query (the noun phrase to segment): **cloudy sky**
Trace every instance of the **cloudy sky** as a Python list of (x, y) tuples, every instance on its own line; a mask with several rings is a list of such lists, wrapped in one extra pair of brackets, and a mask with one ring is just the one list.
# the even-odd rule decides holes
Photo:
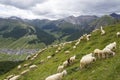
[(120, 0), (0, 0), (0, 17), (4, 17), (17, 16), (23, 18), (34, 19), (38, 18), (41, 19), (57, 19), (73, 15), (75, 16), (84, 15), (100, 15), (109, 14), (113, 12), (120, 13)]

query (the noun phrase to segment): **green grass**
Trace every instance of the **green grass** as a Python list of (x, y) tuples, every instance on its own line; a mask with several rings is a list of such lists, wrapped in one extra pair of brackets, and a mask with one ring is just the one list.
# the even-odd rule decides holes
[[(64, 80), (120, 80), (120, 38), (117, 38), (116, 36), (116, 32), (120, 31), (120, 24), (115, 24), (117, 25), (108, 26), (110, 27), (105, 27), (106, 34), (102, 36), (100, 35), (100, 31), (98, 31), (90, 34), (92, 34), (90, 41), (81, 41), (79, 45), (78, 45), (76, 49), (71, 48), (74, 46), (74, 45), (76, 41), (73, 42), (73, 43), (65, 45), (63, 49), (53, 57), (49, 60), (47, 60), (47, 56), (54, 54), (57, 49), (57, 47), (55, 48), (50, 47), (46, 50), (41, 53), (40, 52), (38, 56), (35, 60), (31, 61), (29, 60), (25, 61), (21, 64), (22, 66), (26, 63), (36, 64), (38, 67), (37, 69), (33, 70), (32, 70), (20, 78), (20, 80), (43, 80), (48, 76), (52, 74), (56, 73), (57, 67), (64, 61), (75, 54), (77, 55), (77, 57), (74, 63), (74, 64), (71, 65), (65, 68), (66, 69), (68, 73), (63, 79)], [(82, 56), (91, 52), (93, 52), (93, 50), (97, 48), (102, 49), (108, 44), (112, 42), (115, 41), (117, 42), (117, 49), (115, 50), (116, 54), (114, 57), (111, 57), (107, 59), (99, 60), (98, 60), (84, 69), (79, 69), (80, 62), (79, 64), (79, 62)], [(18, 71), (16, 67), (10, 71), (6, 73), (5, 74), (0, 76), (0, 79), (2, 80), (6, 77), (11, 74), (18, 74), (24, 70), (28, 68), (29, 67), (22, 67), (22, 69)], [(46, 61), (42, 64), (39, 64), (40, 60), (41, 60), (43, 59)], [(67, 50), (71, 51), (70, 52), (70, 54), (67, 54), (63, 53)]]

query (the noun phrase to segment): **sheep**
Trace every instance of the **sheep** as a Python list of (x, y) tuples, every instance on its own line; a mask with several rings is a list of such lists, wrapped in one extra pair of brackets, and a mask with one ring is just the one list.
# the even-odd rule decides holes
[(81, 41), (77, 41), (75, 44), (76, 47), (80, 42)]
[(69, 54), (71, 52), (69, 51), (65, 51), (65, 54)]
[(86, 36), (87, 41), (89, 41), (90, 40), (91, 34), (90, 34)]
[(71, 57), (70, 58), (70, 63), (73, 63), (75, 61), (76, 55), (75, 55)]
[(95, 49), (93, 53), (94, 55), (95, 56), (99, 58), (100, 59), (101, 58), (105, 58), (105, 56), (103, 52), (103, 50), (97, 49)]
[(114, 43), (111, 43), (104, 48), (107, 48), (111, 50), (116, 49), (116, 42), (112, 42)]
[(30, 65), (30, 63), (27, 63), (22, 66), (25, 67), (26, 67)]
[(13, 77), (14, 77), (14, 75), (10, 75), (6, 77), (6, 80), (8, 80)]
[(47, 59), (49, 59), (53, 56), (47, 56)]
[(62, 80), (62, 79), (66, 74), (67, 76), (67, 71), (65, 69), (63, 72), (54, 74), (47, 77), (45, 80)]
[(55, 53), (58, 53), (60, 51), (56, 50)]
[(58, 72), (62, 72), (64, 68), (64, 65), (60, 65), (62, 66), (58, 66), (57, 71)]
[(40, 64), (44, 63), (44, 60), (42, 60), (38, 63)]
[(105, 29), (104, 31), (102, 25), (100, 31), (101, 29), (101, 35), (104, 35), (105, 33)]
[(30, 71), (29, 69), (23, 71), (19, 74), (22, 75), (23, 75)]
[(120, 37), (120, 32), (118, 32), (116, 33), (117, 37)]
[(95, 32), (99, 30), (100, 29), (95, 29), (91, 32)]
[(29, 69), (34, 69), (38, 67), (37, 65), (33, 65), (29, 66)]
[(28, 55), (25, 60), (29, 60), (31, 57), (32, 56)]
[(21, 65), (18, 65), (17, 69), (19, 69), (17, 70), (21, 69)]
[(68, 60), (67, 60), (63, 62), (64, 67), (67, 66), (68, 66), (69, 62), (68, 64)]
[(13, 77), (8, 80), (18, 80), (21, 76), (22, 75), (17, 75)]
[(77, 46), (73, 46), (73, 49), (77, 48), (75, 47)]
[(96, 58), (92, 56), (90, 55), (92, 54), (88, 54), (88, 55), (83, 56), (80, 61), (80, 67), (81, 69), (85, 67), (87, 66), (85, 65), (87, 65), (97, 60), (96, 59)]
[(114, 56), (115, 54), (116, 53), (112, 51), (108, 48), (104, 48), (103, 50), (103, 54), (104, 53), (106, 58), (110, 57), (108, 56), (110, 55)]

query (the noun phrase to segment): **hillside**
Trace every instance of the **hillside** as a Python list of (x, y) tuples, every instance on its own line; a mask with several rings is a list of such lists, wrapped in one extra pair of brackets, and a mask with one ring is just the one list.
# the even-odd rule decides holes
[[(100, 31), (92, 32), (91, 35), (92, 35), (89, 41), (83, 40), (80, 42), (76, 49), (73, 49), (73, 47), (77, 41), (77, 40), (71, 42), (73, 43), (68, 43), (64, 46), (60, 46), (60, 45), (52, 47), (53, 46), (48, 46), (50, 47), (46, 48), (41, 52), (39, 52), (38, 57), (33, 60), (29, 60), (25, 61), (19, 65), (22, 65), (22, 68), (19, 70), (17, 70), (17, 66), (10, 71), (0, 76), (0, 79), (2, 80), (8, 76), (12, 74), (18, 75), (19, 74), (23, 71), (27, 69), (28, 69), (29, 65), (28, 67), (23, 67), (24, 64), (29, 63), (31, 66), (31, 64), (35, 64), (39, 67), (35, 68), (37, 69), (31, 70), (27, 73), (26, 74), (21, 76), (19, 80), (45, 80), (46, 77), (52, 74), (56, 73), (57, 67), (70, 57), (74, 55), (74, 54), (77, 56), (75, 62), (71, 65), (70, 65), (64, 69), (66, 69), (68, 73), (63, 79), (64, 80), (119, 80), (120, 78), (119, 74), (120, 74), (120, 54), (120, 38), (117, 38), (116, 33), (116, 32), (120, 31), (120, 24), (116, 24), (114, 25), (104, 27), (106, 34), (102, 36), (101, 34), (100, 36)], [(117, 45), (117, 49), (115, 50), (116, 54), (114, 57), (111, 57), (106, 59), (98, 60), (87, 67), (88, 68), (83, 69), (79, 69), (80, 62), (79, 64), (79, 62), (82, 56), (89, 53), (93, 52), (93, 50), (97, 48), (102, 49), (108, 44), (115, 41), (116, 41)], [(57, 53), (54, 52), (60, 47), (62, 49)], [(48, 60), (47, 57), (47, 56), (51, 56), (49, 55), (54, 55), (53, 57)], [(68, 49), (71, 52), (67, 54), (65, 54), (65, 53)], [(39, 62), (42, 60), (44, 60), (44, 62), (42, 63)]]
[[(55, 37), (47, 33), (39, 28), (35, 27), (23, 22), (21, 19), (17, 19), (17, 20), (12, 18), (4, 19), (0, 18), (0, 48), (10, 48), (14, 49), (19, 48), (27, 48), (31, 49), (40, 48), (46, 47), (45, 46), (53, 43), (55, 39)], [(48, 40), (49, 38), (49, 42)]]

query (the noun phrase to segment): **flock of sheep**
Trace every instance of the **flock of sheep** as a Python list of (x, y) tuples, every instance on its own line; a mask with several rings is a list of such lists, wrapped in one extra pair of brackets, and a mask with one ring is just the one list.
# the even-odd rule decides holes
[[(80, 60), (80, 69), (86, 68), (85, 67), (98, 59), (109, 58), (107, 57), (114, 56), (115, 54), (114, 50), (116, 49), (116, 42), (113, 42), (111, 43), (106, 46), (102, 50), (100, 49), (96, 49), (91, 53), (83, 56)], [(67, 71), (65, 69), (66, 67), (73, 63), (74, 63), (75, 59), (76, 59), (76, 55), (73, 56), (69, 58), (63, 62), (62, 62), (61, 66), (60, 64), (56, 70), (57, 70), (57, 73), (49, 76), (46, 78), (44, 79), (47, 80), (62, 80), (63, 76), (67, 75)], [(4, 79), (5, 80), (16, 80), (20, 78), (21, 76), (25, 74), (31, 70), (36, 69), (34, 68), (38, 68), (38, 66), (34, 64), (31, 65), (29, 62), (28, 64), (24, 64), (23, 67), (25, 67), (29, 66), (29, 69), (27, 69), (23, 71), (18, 75), (11, 75)], [(86, 39), (88, 41), (90, 40), (91, 34), (84, 34), (84, 35), (80, 37), (73, 47), (74, 50), (80, 42), (81, 40)], [(59, 47), (57, 45), (53, 45), (53, 47), (58, 47), (56, 51), (55, 52), (56, 54), (67, 44), (72, 43), (72, 41), (64, 43), (59, 44), (59, 45), (60, 46), (61, 46), (63, 47)], [(35, 55), (31, 57), (32, 56), (28, 56), (27, 55), (26, 60), (34, 60), (38, 55), (38, 53), (36, 54)], [(106, 34), (105, 30), (101, 27), (100, 29), (101, 33), (101, 35), (102, 35)], [(55, 54), (52, 55), (48, 56), (47, 55), (47, 60), (53, 58), (51, 57), (55, 56)], [(118, 32), (116, 33), (117, 37), (120, 37), (120, 32)], [(71, 52), (69, 51), (65, 51), (65, 54), (69, 54)], [(19, 71), (20, 68), (21, 69), (22, 66), (20, 65), (17, 67)], [(42, 49), (39, 53), (40, 53), (48, 48), (44, 48), (46, 49)], [(43, 63), (44, 61), (45, 60), (41, 60), (40, 63)], [(92, 31), (94, 32), (98, 30), (97, 28), (96, 30)]]
[[(85, 67), (98, 59), (107, 58), (111, 56), (114, 56), (115, 54), (114, 49), (116, 49), (116, 42), (115, 42), (108, 44), (104, 49), (100, 50), (101, 49), (96, 49), (91, 53), (83, 56), (80, 60), (80, 69), (86, 68)], [(49, 76), (44, 80), (62, 80), (62, 77), (66, 75), (67, 73), (66, 69), (65, 71), (64, 68), (75, 61), (76, 55), (75, 55), (71, 57), (65, 61), (64, 61), (62, 65), (58, 66), (57, 71), (57, 73)], [(78, 39), (78, 40), (73, 47), (74, 50), (78, 44), (79, 44), (81, 40), (85, 38), (88, 42), (89, 41), (91, 36), (91, 34), (84, 34), (84, 35), (79, 38), (81, 39)], [(102, 35), (104, 35), (106, 33), (105, 30), (104, 31), (102, 27), (100, 28), (101, 34)], [(120, 36), (120, 32), (118, 32), (116, 34), (118, 38)], [(65, 53), (70, 53), (70, 51), (65, 51)], [(98, 29), (94, 30), (97, 31), (97, 30)]]

